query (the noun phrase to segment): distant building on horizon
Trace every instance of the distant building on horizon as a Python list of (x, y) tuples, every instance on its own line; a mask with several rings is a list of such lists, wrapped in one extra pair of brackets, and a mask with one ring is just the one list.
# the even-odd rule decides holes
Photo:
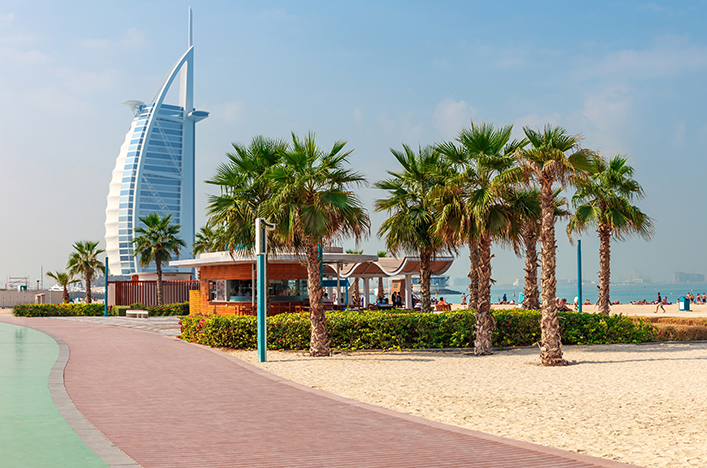
[[(193, 106), (193, 85), (194, 49), (192, 37), (192, 12), (190, 7), (188, 26), (188, 48), (171, 69), (155, 93), (147, 103), (134, 100), (122, 102), (133, 110), (134, 118), (118, 155), (112, 175), (107, 202), (105, 227), (106, 253), (108, 257), (110, 274), (125, 275), (154, 271), (154, 266), (146, 268), (140, 266), (137, 258), (133, 258), (132, 241), (134, 237), (134, 229), (142, 225), (138, 219), (154, 212), (163, 217), (171, 213), (171, 222), (181, 225), (180, 236), (187, 246), (179, 258), (189, 258), (195, 234), (195, 123), (208, 117), (208, 112), (195, 110)], [(179, 97), (177, 105), (164, 102), (170, 88), (179, 77)]]
[(705, 274), (695, 273), (675, 272), (674, 277), (674, 283), (705, 283)]

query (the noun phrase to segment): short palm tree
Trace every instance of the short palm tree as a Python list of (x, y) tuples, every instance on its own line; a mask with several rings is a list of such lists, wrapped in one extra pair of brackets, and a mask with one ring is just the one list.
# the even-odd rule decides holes
[(612, 238), (621, 241), (636, 233), (648, 241), (653, 233), (652, 219), (631, 202), (644, 198), (644, 193), (640, 184), (633, 178), (634, 170), (628, 163), (628, 158), (623, 155), (616, 155), (608, 161), (598, 158), (593, 161), (589, 178), (578, 183), (573, 199), (573, 204), (576, 210), (567, 227), (567, 231), (570, 238), (572, 233), (586, 232), (590, 226), (595, 226), (600, 240), (600, 282), (598, 306), (602, 314), (608, 316), (610, 312), (610, 242)]
[(63, 303), (71, 303), (70, 296), (68, 290), (68, 285), (74, 283), (79, 282), (79, 279), (74, 279), (72, 275), (66, 272), (61, 272), (58, 271), (54, 272), (47, 272), (47, 276), (55, 280), (57, 284), (63, 287)]
[[(350, 295), (349, 293), (350, 303), (346, 305), (352, 305), (359, 308), (361, 301), (361, 295), (359, 285), (359, 278), (355, 277), (351, 277), (352, 284), (349, 287)], [(359, 249), (347, 249), (345, 253), (352, 254), (363, 254), (363, 250)]]
[[(210, 196), (207, 211), (209, 218), (206, 226), (213, 230), (220, 230), (221, 244), (232, 251), (236, 250), (241, 254), (245, 255), (253, 251), (255, 244), (255, 220), (259, 217), (268, 217), (264, 211), (266, 202), (273, 197), (272, 182), (266, 174), (280, 163), (289, 146), (285, 141), (259, 136), (255, 136), (248, 147), (237, 143), (232, 144), (234, 151), (227, 154), (228, 161), (218, 166), (215, 176), (205, 182), (220, 187), (221, 194)], [(277, 239), (269, 239), (269, 249), (278, 250)]]
[(157, 278), (157, 305), (164, 305), (162, 274), (163, 276), (162, 265), (172, 259), (172, 254), (178, 256), (181, 248), (186, 246), (185, 242), (178, 237), (181, 226), (171, 223), (171, 214), (161, 218), (158, 213), (151, 213), (139, 219), (144, 226), (135, 228), (136, 235), (131, 242), (134, 251), (133, 256), (139, 258), (140, 266), (147, 267), (154, 261)]
[(477, 281), (476, 304), (476, 327), (475, 354), (480, 355), (492, 354), (492, 338), (495, 322), (490, 312), (492, 272), (491, 259), (491, 247), (494, 240), (503, 242), (510, 240), (514, 218), (505, 198), (511, 187), (520, 180), (521, 172), (514, 168), (516, 161), (515, 153), (521, 146), (520, 142), (510, 140), (512, 125), (497, 128), (485, 122), (477, 126), (473, 121), (470, 127), (462, 130), (457, 138), (458, 146), (450, 142), (440, 145), (439, 150), (451, 163), (460, 168), (460, 173), (450, 180), (453, 191), (461, 194), (463, 198), (458, 204), (462, 208), (458, 214), (445, 210), (448, 204), (441, 208), (435, 230), (443, 235), (452, 231), (452, 237), (457, 237), (461, 231), (468, 240), (471, 255), (476, 257), (476, 263), (472, 263), (472, 270), (477, 270), (469, 276)]
[(74, 276), (81, 275), (85, 278), (86, 294), (86, 303), (92, 303), (91, 282), (98, 271), (106, 273), (104, 265), (97, 257), (105, 251), (102, 249), (97, 250), (99, 242), (95, 241), (84, 240), (73, 243), (74, 252), (70, 254), (67, 264), (67, 271), (69, 275)]
[(378, 232), (378, 236), (385, 236), (387, 250), (394, 255), (402, 251), (408, 254), (420, 255), (421, 312), (431, 312), (430, 289), (432, 258), (446, 249), (443, 242), (434, 232), (434, 228), (436, 219), (434, 193), (441, 185), (447, 174), (445, 160), (437, 149), (431, 146), (420, 148), (417, 153), (404, 143), (402, 152), (391, 148), (391, 152), (402, 167), (400, 171), (388, 171), (389, 178), (375, 183), (373, 187), (388, 192), (387, 198), (377, 199), (374, 203), (375, 211), (386, 211), (391, 214), (382, 224)]
[[(378, 303), (382, 303), (385, 297), (383, 283), (383, 276), (378, 276), (378, 282), (376, 302)], [(377, 251), (377, 258), (385, 258), (387, 255), (387, 251)], [(412, 305), (408, 305), (406, 306), (412, 309)]]
[(325, 356), (331, 354), (327, 337), (325, 312), (323, 308), (319, 246), (352, 237), (357, 242), (370, 232), (370, 222), (368, 214), (353, 187), (367, 183), (364, 176), (345, 167), (352, 152), (343, 150), (347, 142), (337, 140), (329, 151), (322, 150), (317, 146), (315, 134), (311, 132), (301, 139), (293, 133), (291, 149), (283, 154), (281, 161), (267, 175), (272, 191), (272, 196), (265, 204), (265, 217), (277, 226), (270, 236), (273, 241), (296, 252), (304, 254), (304, 260), (308, 273), (308, 288), (311, 327), (310, 356)]
[[(534, 187), (528, 188), (512, 191), (508, 200), (515, 217), (520, 223), (519, 235), (521, 248), (517, 250), (525, 253), (525, 273), (523, 298), (522, 307), (528, 310), (540, 310), (538, 279), (539, 262), (537, 251), (537, 244), (540, 234), (540, 221), (541, 217), (540, 202), (540, 191)], [(556, 189), (554, 193), (555, 215), (556, 220), (570, 215), (566, 208), (566, 201), (561, 195), (561, 189)]]
[(581, 178), (584, 171), (589, 170), (589, 162), (594, 155), (590, 151), (579, 149), (580, 136), (567, 134), (563, 127), (547, 125), (542, 131), (537, 131), (525, 126), (523, 130), (530, 145), (519, 152), (519, 160), (527, 177), (539, 186), (541, 206), (541, 268), (542, 276), (541, 285), (542, 289), (540, 357), (542, 365), (551, 366), (559, 366), (568, 364), (563, 357), (559, 322), (555, 305), (556, 289), (556, 251), (554, 191), (557, 183), (561, 188), (572, 178)]
[(221, 225), (217, 225), (213, 227), (206, 225), (199, 230), (196, 234), (194, 243), (192, 246), (192, 252), (194, 256), (204, 253), (222, 251), (227, 250), (226, 233), (225, 227)]

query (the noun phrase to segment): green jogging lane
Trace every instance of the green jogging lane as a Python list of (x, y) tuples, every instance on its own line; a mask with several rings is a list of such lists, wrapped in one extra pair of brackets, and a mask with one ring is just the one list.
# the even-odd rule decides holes
[(49, 387), (49, 374), (59, 354), (59, 346), (50, 336), (33, 329), (0, 322), (0, 454), (2, 467), (38, 467), (107, 467), (105, 463), (88, 448), (60, 414), (52, 398)]

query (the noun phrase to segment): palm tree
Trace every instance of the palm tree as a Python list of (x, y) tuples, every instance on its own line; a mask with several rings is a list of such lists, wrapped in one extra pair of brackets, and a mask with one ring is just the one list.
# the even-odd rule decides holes
[[(353, 305), (356, 307), (360, 307), (361, 301), (361, 296), (359, 286), (359, 278), (355, 277), (351, 277), (353, 284), (348, 287), (350, 292), (349, 296), (350, 300), (350, 304), (346, 305)], [(363, 254), (363, 250), (359, 249), (347, 249), (345, 253), (352, 254)]]
[(451, 163), (460, 168), (460, 173), (451, 182), (453, 190), (464, 198), (457, 205), (463, 208), (456, 213), (442, 209), (436, 224), (436, 232), (447, 233), (451, 230), (456, 238), (460, 232), (466, 234), (470, 248), (470, 258), (474, 272), (470, 274), (471, 279), (477, 279), (475, 355), (492, 354), (492, 334), (496, 323), (490, 312), (492, 272), (491, 259), (491, 247), (494, 240), (505, 242), (510, 239), (514, 219), (505, 198), (510, 188), (520, 180), (520, 171), (513, 169), (516, 159), (514, 153), (522, 146), (519, 141), (510, 141), (512, 125), (496, 129), (493, 125), (485, 123), (478, 125), (471, 121), (471, 126), (462, 130), (457, 138), (458, 145), (450, 142), (439, 145), (439, 149)]
[[(383, 278), (384, 277), (380, 276), (378, 278), (378, 282), (376, 302), (381, 304), (384, 300), (384, 295)], [(377, 251), (377, 257), (380, 258), (384, 258), (388, 255), (386, 251)], [(411, 306), (408, 307), (412, 308)]]
[(540, 352), (541, 364), (548, 366), (559, 366), (568, 364), (563, 358), (560, 330), (555, 304), (556, 288), (556, 260), (555, 209), (553, 193), (557, 184), (563, 187), (571, 176), (581, 178), (581, 171), (589, 169), (589, 162), (594, 155), (589, 151), (578, 149), (580, 137), (576, 135), (567, 135), (565, 128), (546, 125), (543, 131), (536, 131), (524, 126), (524, 132), (530, 145), (519, 152), (519, 160), (528, 178), (539, 185), (541, 205), (541, 237), (542, 307)]
[(180, 229), (179, 225), (171, 224), (171, 214), (161, 218), (158, 213), (152, 213), (138, 219), (145, 227), (138, 227), (134, 230), (137, 235), (131, 242), (134, 252), (132, 257), (139, 257), (140, 266), (147, 267), (154, 261), (157, 278), (157, 299), (158, 305), (164, 305), (162, 274), (162, 264), (168, 262), (172, 257), (172, 253), (177, 257), (181, 248), (186, 246), (185, 242), (178, 237)]
[(68, 290), (68, 285), (74, 283), (79, 282), (79, 279), (74, 279), (72, 275), (68, 273), (56, 271), (57, 272), (47, 272), (47, 276), (55, 280), (57, 284), (63, 287), (63, 303), (71, 303), (70, 296)]
[(394, 255), (401, 251), (410, 254), (417, 254), (420, 258), (421, 312), (431, 312), (430, 292), (431, 264), (433, 257), (446, 249), (440, 237), (433, 232), (436, 220), (434, 192), (439, 188), (448, 174), (446, 162), (439, 151), (431, 146), (420, 148), (416, 154), (408, 145), (403, 144), (403, 151), (390, 149), (402, 168), (399, 172), (388, 171), (390, 178), (375, 183), (374, 187), (388, 192), (388, 198), (378, 199), (373, 203), (376, 211), (387, 211), (392, 214), (383, 222), (378, 232), (378, 236), (385, 236), (387, 250)]
[(95, 250), (100, 242), (84, 240), (75, 242), (73, 245), (75, 251), (70, 254), (67, 264), (67, 268), (68, 274), (72, 276), (81, 275), (85, 278), (86, 288), (86, 303), (92, 303), (91, 284), (91, 280), (98, 271), (102, 271), (106, 275), (104, 264), (98, 260), (98, 256), (105, 251), (103, 249)]
[(635, 233), (649, 241), (653, 232), (653, 221), (636, 206), (631, 204), (632, 201), (641, 199), (645, 196), (641, 185), (633, 178), (634, 168), (628, 164), (628, 157), (618, 154), (607, 162), (599, 158), (593, 159), (589, 178), (579, 182), (572, 200), (576, 210), (567, 227), (568, 237), (573, 233), (586, 232), (590, 226), (595, 226), (600, 240), (600, 282), (598, 306), (602, 314), (608, 316), (610, 311), (610, 242), (612, 238), (621, 241)]
[(207, 225), (199, 229), (199, 232), (196, 234), (192, 252), (194, 256), (204, 253), (220, 251), (223, 251), (227, 249), (226, 235), (226, 228), (222, 225), (211, 226)]
[[(222, 194), (210, 196), (207, 211), (209, 217), (207, 227), (219, 233), (219, 245), (232, 251), (236, 250), (243, 255), (251, 253), (255, 246), (255, 220), (259, 217), (268, 217), (264, 210), (266, 202), (273, 197), (272, 183), (266, 174), (280, 163), (288, 148), (288, 144), (282, 140), (273, 139), (261, 136), (255, 136), (248, 147), (237, 143), (232, 143), (234, 151), (227, 154), (228, 161), (218, 166), (216, 173), (207, 183), (219, 186)], [(270, 238), (268, 244), (270, 250), (278, 250), (277, 238)]]
[[(521, 251), (525, 253), (525, 273), (523, 298), (522, 307), (528, 310), (540, 310), (538, 279), (538, 273), (539, 263), (537, 251), (537, 244), (540, 234), (540, 221), (541, 217), (540, 200), (540, 191), (533, 186), (512, 192), (508, 200), (515, 217), (521, 223), (519, 231), (521, 248), (517, 252)], [(560, 196), (562, 189), (557, 189), (553, 192), (555, 208), (555, 215), (556, 219), (564, 218), (570, 214), (565, 208), (566, 200)]]
[(281, 162), (267, 173), (267, 177), (272, 185), (272, 198), (265, 203), (267, 218), (277, 226), (270, 237), (275, 241), (303, 255), (308, 273), (308, 288), (311, 327), (310, 356), (325, 356), (330, 354), (326, 328), (326, 320), (322, 297), (319, 246), (351, 237), (357, 242), (370, 231), (370, 220), (361, 200), (352, 187), (366, 184), (365, 176), (344, 167), (353, 151), (344, 151), (345, 141), (336, 141), (330, 151), (324, 151), (317, 146), (315, 134), (310, 132), (303, 139), (292, 133), (292, 149), (283, 154)]

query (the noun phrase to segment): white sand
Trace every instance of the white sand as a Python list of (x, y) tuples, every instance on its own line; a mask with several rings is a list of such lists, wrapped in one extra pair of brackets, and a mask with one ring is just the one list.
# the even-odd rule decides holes
[(268, 352), (268, 363), (258, 364), (256, 352), (228, 351), (234, 355), (273, 373), (300, 383), (350, 398), (437, 421), (497, 435), (647, 467), (707, 467), (707, 343), (565, 346), (565, 356), (573, 365), (561, 368), (538, 367), (538, 349), (528, 348), (499, 351), (493, 356), (477, 357), (459, 352), (362, 352), (338, 354), (329, 358), (311, 358), (295, 352)]

